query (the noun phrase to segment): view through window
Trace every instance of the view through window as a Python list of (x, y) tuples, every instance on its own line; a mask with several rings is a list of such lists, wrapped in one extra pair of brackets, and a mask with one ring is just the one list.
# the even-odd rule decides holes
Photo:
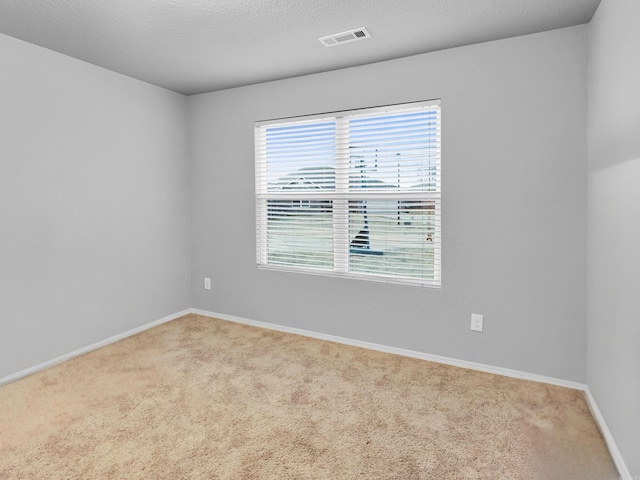
[(271, 121), (257, 122), (255, 126), (257, 261), (259, 267), (272, 268), (422, 285), (439, 286), (441, 278), (441, 129), (439, 100)]

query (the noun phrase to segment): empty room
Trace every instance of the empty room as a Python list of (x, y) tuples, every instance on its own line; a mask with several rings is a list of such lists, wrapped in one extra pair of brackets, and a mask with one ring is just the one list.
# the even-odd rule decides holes
[(1, 0), (0, 5), (0, 479), (640, 479), (640, 2), (636, 0), (315, 0), (143, 0)]

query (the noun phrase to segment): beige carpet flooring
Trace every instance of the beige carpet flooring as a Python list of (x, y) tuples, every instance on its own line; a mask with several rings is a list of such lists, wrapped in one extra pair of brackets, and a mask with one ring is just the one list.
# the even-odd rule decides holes
[(617, 473), (581, 392), (534, 382), (519, 380), (202, 317), (189, 315), (20, 380), (0, 387), (0, 479), (525, 479), (617, 479)]

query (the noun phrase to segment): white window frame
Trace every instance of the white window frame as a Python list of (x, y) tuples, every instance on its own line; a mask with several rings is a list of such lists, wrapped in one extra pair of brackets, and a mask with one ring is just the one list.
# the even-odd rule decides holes
[[(256, 260), (258, 268), (263, 269), (315, 274), (430, 287), (441, 287), (442, 279), (441, 164), (441, 113), (439, 100), (431, 100), (394, 105), (271, 120), (267, 120), (255, 122), (256, 220)], [(435, 140), (437, 155), (435, 166), (437, 171), (435, 191), (414, 193), (402, 192), (375, 192), (359, 191), (355, 193), (349, 191), (349, 153), (347, 149), (337, 149), (336, 162), (335, 191), (328, 193), (324, 192), (269, 192), (267, 183), (266, 132), (269, 127), (292, 125), (330, 120), (336, 122), (337, 137), (343, 135), (335, 143), (348, 143), (348, 130), (345, 126), (350, 119), (359, 117), (418, 111), (427, 108), (437, 110), (437, 127)], [(348, 224), (348, 202), (354, 197), (375, 200), (420, 200), (433, 201), (435, 205), (433, 246), (434, 250), (433, 279), (422, 279), (362, 273), (349, 271), (349, 256), (350, 238)], [(302, 266), (283, 266), (268, 264), (268, 240), (267, 236), (268, 216), (268, 200), (300, 200), (301, 196), (310, 200), (322, 200), (331, 199), (333, 204), (333, 259), (334, 265), (332, 270), (318, 269)]]

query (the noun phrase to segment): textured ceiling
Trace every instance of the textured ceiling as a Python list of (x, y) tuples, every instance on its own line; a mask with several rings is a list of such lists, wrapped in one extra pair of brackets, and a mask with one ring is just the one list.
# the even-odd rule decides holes
[[(0, 32), (180, 93), (193, 94), (364, 64), (426, 52), (587, 23), (601, 0), (0, 0)], [(318, 37), (365, 26), (373, 38), (329, 48), (316, 41)]]

